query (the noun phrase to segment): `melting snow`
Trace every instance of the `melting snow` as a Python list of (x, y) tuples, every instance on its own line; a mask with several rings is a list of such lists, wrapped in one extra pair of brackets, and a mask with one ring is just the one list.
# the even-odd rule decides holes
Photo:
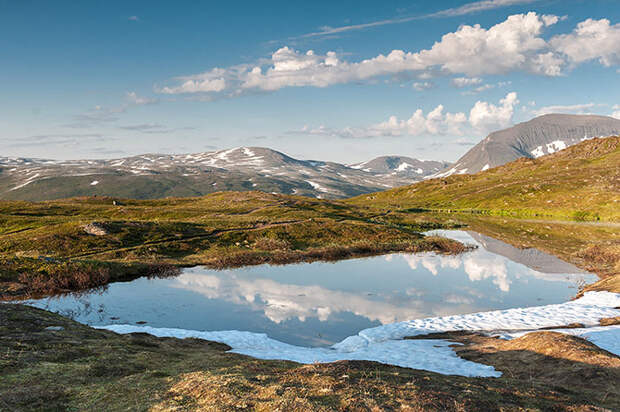
[(445, 374), (452, 374), (466, 376), (501, 376), (500, 372), (495, 371), (493, 367), (468, 361), (458, 357), (449, 346), (454, 343), (443, 340), (391, 340), (364, 347), (356, 351), (343, 352), (332, 348), (315, 348), (295, 346), (269, 338), (266, 334), (237, 331), (205, 332), (166, 328), (154, 328), (147, 326), (121, 325), (109, 325), (101, 328), (120, 333), (144, 332), (161, 337), (196, 338), (225, 343), (233, 348), (231, 352), (247, 355), (263, 359), (274, 359), (289, 360), (305, 364), (334, 362), (341, 360), (368, 360), (405, 367), (427, 370)]
[(307, 183), (311, 185), (314, 189), (323, 192), (328, 192), (328, 189), (315, 182), (308, 180), (306, 180)]
[(564, 149), (567, 147), (565, 143), (566, 142), (564, 142), (560, 140), (556, 140), (546, 145), (547, 149), (547, 152), (550, 154), (556, 152), (554, 151), (559, 151)]
[(404, 171), (408, 168), (409, 168), (413, 167), (409, 164), (405, 162), (403, 162), (395, 169), (400, 172)]
[[(545, 145), (547, 154), (551, 154), (561, 150), (565, 149), (567, 146), (565, 142), (560, 140), (556, 140)], [(545, 153), (542, 144), (530, 152), (536, 158), (543, 156)]]
[(439, 178), (446, 177), (450, 176), (456, 172), (459, 165), (456, 165), (456, 166), (445, 172), (441, 173), (437, 173), (431, 176), (427, 176), (426, 178), (428, 179), (433, 178)]
[(366, 161), (361, 163), (349, 165), (347, 166), (353, 169), (360, 169), (368, 163), (370, 162), (368, 161)]
[(620, 310), (614, 308), (620, 306), (620, 294), (605, 292), (587, 292), (584, 297), (567, 303), (525, 308), (516, 308), (504, 310), (433, 318), (420, 319), (390, 324), (363, 330), (355, 336), (350, 337), (335, 345), (342, 348), (353, 347), (364, 342), (369, 343), (430, 333), (460, 330), (493, 331), (502, 330), (513, 330), (530, 331), (542, 328), (556, 327), (573, 323), (581, 323), (587, 326), (595, 326), (601, 318), (620, 316)]
[(486, 164), (486, 166), (485, 164), (481, 170), (484, 171), (489, 169), (490, 165), (488, 164)]
[(593, 327), (577, 329), (557, 329), (557, 331), (583, 337), (611, 352), (620, 355), (620, 326), (597, 327), (600, 318), (619, 316), (620, 294), (605, 292), (587, 292), (582, 298), (561, 304), (459, 315), (414, 320), (389, 324), (363, 330), (358, 333), (329, 348), (314, 348), (291, 345), (269, 338), (266, 334), (238, 331), (207, 332), (133, 325), (111, 325), (100, 327), (119, 333), (145, 332), (158, 336), (185, 338), (192, 337), (221, 342), (231, 346), (233, 352), (265, 359), (284, 359), (302, 363), (329, 362), (340, 360), (368, 360), (405, 367), (465, 376), (501, 376), (493, 367), (468, 361), (458, 357), (450, 347), (451, 343), (445, 340), (405, 340), (404, 337), (439, 332), (462, 330), (484, 331), (511, 338), (542, 328), (556, 327), (576, 322)]
[(37, 173), (32, 176), (28, 177), (26, 181), (25, 182), (10, 189), (10, 191), (16, 190), (20, 188), (24, 187), (29, 184), (33, 182), (36, 178), (40, 176), (40, 173)]
[(543, 145), (539, 146), (530, 152), (536, 158), (543, 156), (544, 154), (543, 149), (542, 151)]

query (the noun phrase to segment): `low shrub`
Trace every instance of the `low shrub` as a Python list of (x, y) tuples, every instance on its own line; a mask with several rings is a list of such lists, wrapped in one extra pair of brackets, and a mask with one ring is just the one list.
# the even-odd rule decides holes
[(73, 263), (63, 263), (56, 265), (49, 265), (39, 271), (33, 272), (25, 272), (19, 275), (19, 282), (23, 284), (30, 293), (39, 294), (51, 294), (66, 291), (82, 290), (101, 286), (107, 284), (110, 279), (110, 272), (109, 268), (104, 266), (95, 264)]
[(256, 249), (261, 250), (271, 251), (276, 250), (290, 250), (292, 247), (291, 243), (286, 240), (267, 237), (258, 238), (254, 243), (253, 247)]

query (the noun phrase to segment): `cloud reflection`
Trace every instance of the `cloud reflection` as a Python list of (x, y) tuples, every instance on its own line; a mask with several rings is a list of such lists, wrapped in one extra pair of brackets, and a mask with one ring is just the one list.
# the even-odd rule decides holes
[(305, 285), (283, 284), (270, 279), (246, 279), (223, 271), (215, 274), (185, 273), (172, 280), (171, 286), (196, 292), (210, 299), (221, 299), (236, 304), (249, 306), (254, 310), (263, 311), (266, 317), (276, 324), (294, 318), (304, 321), (308, 318), (316, 318), (322, 322), (340, 312), (349, 312), (383, 324), (422, 317), (429, 315), (429, 305), (421, 300), (408, 300), (406, 306), (389, 303), (392, 297), (380, 296), (370, 297), (362, 292), (356, 293), (332, 290), (316, 285)]

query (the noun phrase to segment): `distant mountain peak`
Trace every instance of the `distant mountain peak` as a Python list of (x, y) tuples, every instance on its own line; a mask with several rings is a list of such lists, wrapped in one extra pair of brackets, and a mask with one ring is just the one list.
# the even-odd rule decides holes
[(455, 174), (470, 174), (475, 173), (499, 166), (522, 157), (534, 158), (559, 151), (585, 140), (597, 137), (605, 137), (620, 134), (620, 120), (606, 116), (594, 115), (546, 114), (508, 128), (491, 133), (471, 149), (451, 166), (429, 177), (443, 177)]
[(449, 165), (447, 162), (422, 160), (416, 159), (410, 157), (393, 155), (382, 156), (363, 162), (349, 165), (350, 168), (361, 170), (378, 175), (395, 175), (408, 176), (417, 180), (437, 172)]

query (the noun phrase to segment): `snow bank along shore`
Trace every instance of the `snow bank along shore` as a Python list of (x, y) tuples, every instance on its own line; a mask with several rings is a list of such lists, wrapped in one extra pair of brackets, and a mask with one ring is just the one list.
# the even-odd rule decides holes
[[(285, 343), (269, 338), (266, 334), (240, 331), (221, 331), (213, 332), (131, 325), (112, 325), (97, 327), (120, 333), (144, 332), (160, 337), (197, 338), (224, 343), (231, 347), (231, 352), (252, 356), (257, 358), (289, 360), (301, 363), (323, 363), (341, 360), (365, 360), (452, 375), (497, 377), (502, 374), (492, 367), (459, 358), (449, 346), (454, 344), (446, 340), (428, 339), (404, 340), (404, 337), (452, 331), (478, 331), (509, 339), (543, 328), (557, 327), (556, 331), (582, 337), (608, 351), (620, 356), (620, 325), (599, 327), (599, 319), (620, 316), (620, 294), (608, 292), (588, 292), (580, 299), (560, 304), (421, 319), (389, 324), (363, 330), (328, 348), (301, 347)], [(582, 323), (586, 328), (572, 329), (560, 328), (571, 323)]]

